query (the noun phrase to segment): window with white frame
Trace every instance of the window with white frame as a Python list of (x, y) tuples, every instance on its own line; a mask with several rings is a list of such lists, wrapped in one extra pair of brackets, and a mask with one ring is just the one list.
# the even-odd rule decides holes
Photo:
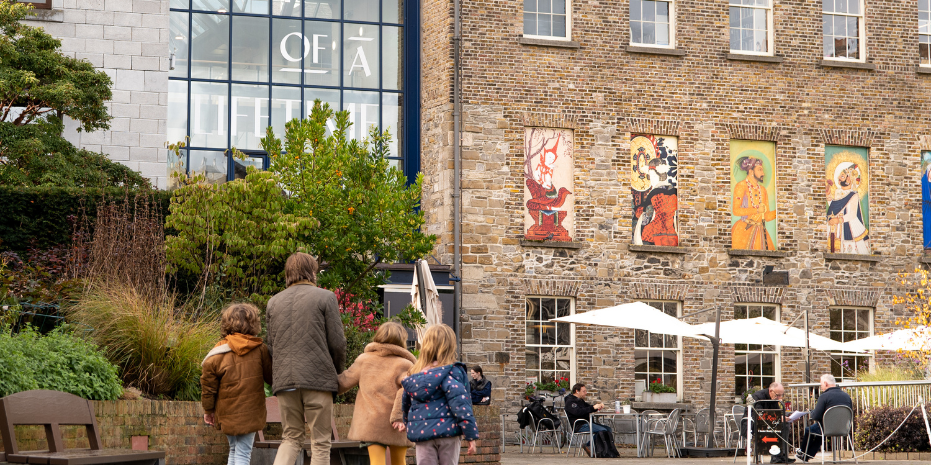
[(730, 48), (733, 53), (747, 53), (772, 54), (772, 7), (771, 0), (730, 0), (729, 12), (730, 18)]
[[(735, 344), (735, 393), (739, 398), (747, 391), (753, 388), (766, 388), (773, 382), (778, 381), (778, 347), (770, 345), (746, 344)], [(734, 307), (734, 320), (739, 319), (763, 317), (779, 322), (779, 306), (771, 304), (739, 304)]]
[(551, 319), (570, 315), (574, 313), (574, 302), (572, 298), (560, 297), (534, 297), (526, 297), (526, 317), (525, 366), (527, 382), (539, 381), (544, 382), (552, 381), (565, 377), (574, 382), (574, 349), (575, 340), (572, 324), (551, 322)]
[(823, 0), (823, 58), (862, 61), (864, 57), (865, 45), (865, 34), (863, 8), (863, 0)]
[(674, 5), (672, 0), (630, 0), (630, 24), (631, 34), (630, 45), (669, 47), (674, 46)]
[[(646, 386), (658, 379), (664, 384), (675, 387), (680, 399), (682, 390), (680, 384), (681, 378), (680, 373), (681, 365), (681, 337), (672, 335), (666, 335), (643, 330), (635, 330), (635, 344), (634, 351), (635, 365), (634, 372), (636, 380), (645, 380)], [(674, 301), (645, 301), (645, 303), (671, 316), (678, 318), (680, 314), (680, 302)]]
[(553, 39), (570, 39), (570, 0), (524, 0), (524, 36), (537, 37)]
[[(873, 332), (873, 310), (868, 308), (834, 307), (829, 309), (830, 325), (830, 338), (835, 341), (846, 342), (871, 336)], [(856, 381), (857, 373), (861, 370), (868, 371), (872, 355), (868, 354), (843, 352), (832, 352), (831, 374), (839, 381)]]
[(931, 0), (918, 0), (919, 47), (920, 63), (921, 66), (931, 66)]

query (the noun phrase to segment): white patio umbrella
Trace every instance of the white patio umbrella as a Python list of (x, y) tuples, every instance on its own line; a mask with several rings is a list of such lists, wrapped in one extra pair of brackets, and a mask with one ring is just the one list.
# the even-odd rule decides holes
[(552, 319), (549, 321), (590, 325), (595, 325), (646, 330), (657, 333), (692, 337), (705, 339), (696, 328), (647, 304), (638, 301), (620, 305)]
[(417, 337), (419, 341), (423, 341), (423, 336), (428, 327), (442, 323), (442, 306), (439, 297), (438, 292), (427, 262), (421, 259), (416, 261), (411, 292), (413, 306), (423, 314), (427, 323), (416, 328)]
[(892, 351), (899, 350), (908, 351), (931, 350), (931, 327), (927, 326), (918, 326), (914, 328), (908, 328), (881, 335), (877, 335), (844, 343), (844, 350), (858, 350), (862, 351), (873, 350), (887, 350)]
[[(738, 319), (720, 323), (720, 342), (727, 344), (749, 344), (770, 345), (794, 347), (806, 347), (805, 331), (762, 317), (746, 319)], [(849, 351), (845, 344), (810, 332), (808, 338), (808, 344), (811, 348), (824, 351)], [(706, 323), (695, 326), (703, 334), (714, 335), (714, 323)]]

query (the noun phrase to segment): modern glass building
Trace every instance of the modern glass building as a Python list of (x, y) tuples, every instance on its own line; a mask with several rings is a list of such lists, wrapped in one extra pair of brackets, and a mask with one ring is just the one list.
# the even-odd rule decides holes
[[(261, 150), (260, 140), (270, 125), (278, 137), (283, 137), (286, 122), (310, 114), (315, 98), (350, 113), (352, 139), (364, 139), (373, 127), (391, 132), (390, 157), (399, 168), (410, 174), (419, 172), (419, 47), (406, 48), (404, 44), (419, 44), (419, 3), (406, 4), (401, 0), (170, 0), (168, 113), (167, 138), (170, 143), (190, 138), (184, 160), (169, 160), (173, 165), (181, 161), (187, 171), (205, 172), (211, 182), (222, 182), (244, 176), (246, 164), (267, 169), (269, 156)], [(239, 149), (250, 157), (245, 161), (232, 159), (231, 148)]]

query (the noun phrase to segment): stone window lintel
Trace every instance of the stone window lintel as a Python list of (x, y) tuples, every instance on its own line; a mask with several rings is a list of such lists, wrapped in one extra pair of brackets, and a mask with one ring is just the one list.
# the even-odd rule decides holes
[(629, 244), (627, 249), (632, 252), (664, 253), (677, 254), (686, 254), (691, 252), (692, 250), (686, 247), (670, 246), (642, 245)]
[(879, 255), (853, 254), (841, 253), (824, 253), (824, 260), (840, 260), (855, 261), (874, 262), (878, 262), (882, 260), (883, 256)]
[(524, 239), (520, 239), (519, 244), (524, 247), (532, 247), (555, 248), (577, 249), (581, 249), (586, 245), (582, 242), (571, 242), (549, 241), (535, 241)]
[(790, 256), (793, 252), (774, 250), (755, 250), (733, 249), (726, 249), (729, 256), (751, 256), (764, 257), (781, 258)]

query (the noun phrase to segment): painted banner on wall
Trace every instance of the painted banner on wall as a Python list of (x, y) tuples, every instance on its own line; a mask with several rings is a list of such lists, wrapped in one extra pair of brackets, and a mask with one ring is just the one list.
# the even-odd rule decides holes
[(525, 160), (524, 164), (525, 180), (524, 199), (526, 208), (525, 213), (525, 238), (529, 240), (548, 241), (571, 241), (574, 234), (574, 198), (572, 194), (574, 178), (573, 153), (573, 132), (567, 129), (537, 128), (525, 128)]
[(777, 228), (775, 143), (762, 141), (730, 140), (731, 163), (732, 249), (745, 250), (776, 250), (778, 246)]
[(678, 201), (677, 194), (677, 138), (672, 136), (631, 134), (631, 185), (633, 213), (632, 220), (632, 244), (639, 245), (678, 246), (679, 242), (677, 222)]
[(922, 195), (923, 231), (923, 239), (924, 249), (931, 249), (931, 151), (923, 151), (921, 154), (921, 170), (922, 175), (921, 179)]
[(871, 254), (869, 239), (869, 176), (868, 149), (863, 147), (825, 146), (827, 207), (826, 214), (828, 253)]

